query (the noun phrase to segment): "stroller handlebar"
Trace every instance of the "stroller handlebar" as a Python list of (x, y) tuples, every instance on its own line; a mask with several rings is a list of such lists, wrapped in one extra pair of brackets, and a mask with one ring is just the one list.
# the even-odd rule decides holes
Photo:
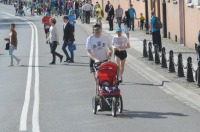
[(109, 61), (107, 60), (102, 60), (104, 61), (95, 62), (93, 65), (94, 69), (97, 70), (98, 70), (98, 67), (103, 63)]

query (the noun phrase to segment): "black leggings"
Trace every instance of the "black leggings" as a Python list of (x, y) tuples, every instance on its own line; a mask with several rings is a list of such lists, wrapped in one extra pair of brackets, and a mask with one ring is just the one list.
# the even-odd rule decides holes
[(110, 18), (109, 23), (110, 30), (113, 30), (113, 19)]
[(57, 42), (55, 41), (53, 41), (52, 44), (50, 44), (52, 56), (53, 56), (53, 62), (55, 62), (56, 58), (56, 56), (61, 57), (63, 56), (61, 55), (60, 54), (56, 52), (57, 44)]

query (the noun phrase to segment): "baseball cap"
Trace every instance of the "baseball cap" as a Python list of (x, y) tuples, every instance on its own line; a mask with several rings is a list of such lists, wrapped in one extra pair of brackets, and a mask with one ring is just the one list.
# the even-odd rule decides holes
[(122, 28), (118, 27), (116, 28), (116, 32), (122, 31)]
[(99, 24), (95, 24), (93, 27), (93, 29), (97, 30), (102, 28), (101, 27)]
[(71, 8), (69, 11), (70, 13), (74, 11), (72, 10)]
[(45, 12), (45, 15), (49, 15), (49, 12)]

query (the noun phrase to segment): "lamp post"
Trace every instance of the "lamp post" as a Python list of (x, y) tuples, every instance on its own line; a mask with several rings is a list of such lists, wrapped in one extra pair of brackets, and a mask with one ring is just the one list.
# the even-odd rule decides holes
[(149, 32), (149, 22), (148, 9), (148, 0), (145, 0), (145, 10), (146, 24), (146, 34), (150, 33)]
[(163, 38), (167, 38), (167, 22), (166, 9), (166, 0), (162, 0), (162, 5), (163, 9), (162, 7), (163, 17)]

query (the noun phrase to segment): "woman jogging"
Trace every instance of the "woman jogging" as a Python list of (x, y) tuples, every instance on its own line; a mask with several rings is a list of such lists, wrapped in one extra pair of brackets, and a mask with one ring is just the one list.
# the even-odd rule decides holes
[(126, 60), (127, 54), (126, 49), (130, 48), (129, 40), (127, 38), (122, 35), (122, 29), (119, 27), (117, 28), (116, 29), (117, 36), (113, 37), (112, 43), (114, 48), (114, 50), (115, 60), (117, 64), (119, 67), (119, 73), (118, 75), (119, 79), (119, 83), (121, 83), (123, 81), (122, 76), (124, 71), (124, 67)]

